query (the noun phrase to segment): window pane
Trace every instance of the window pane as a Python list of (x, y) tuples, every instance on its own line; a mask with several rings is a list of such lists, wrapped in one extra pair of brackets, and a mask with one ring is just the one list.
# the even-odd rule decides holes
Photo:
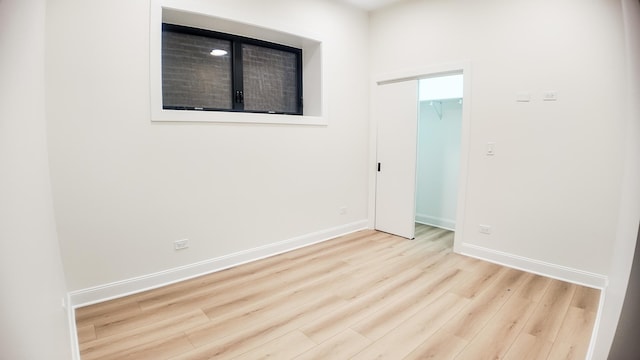
[[(231, 46), (230, 42), (213, 38), (169, 31), (163, 31), (162, 42), (162, 73), (163, 107), (174, 107), (228, 109), (232, 109), (232, 85)], [(210, 54), (213, 49), (219, 49), (228, 52), (223, 56), (214, 56)]]
[(297, 59), (294, 53), (252, 45), (242, 44), (244, 101), (244, 109), (248, 111), (270, 111), (282, 113), (298, 113), (298, 94), (296, 74)]

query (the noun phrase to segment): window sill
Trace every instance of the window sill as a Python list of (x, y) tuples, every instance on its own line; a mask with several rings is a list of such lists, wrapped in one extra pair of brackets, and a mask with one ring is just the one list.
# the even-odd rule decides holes
[(322, 116), (294, 115), (272, 114), (235, 112), (201, 111), (170, 110), (164, 109), (160, 109), (152, 112), (152, 121), (157, 122), (192, 122), (215, 123), (223, 123), (276, 124), (299, 125), (310, 125), (319, 126), (328, 125), (326, 117)]

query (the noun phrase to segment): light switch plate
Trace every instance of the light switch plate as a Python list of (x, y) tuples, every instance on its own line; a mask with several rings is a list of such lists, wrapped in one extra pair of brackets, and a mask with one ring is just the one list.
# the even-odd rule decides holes
[(489, 156), (494, 156), (495, 154), (495, 143), (493, 142), (488, 142), (486, 145), (486, 155)]

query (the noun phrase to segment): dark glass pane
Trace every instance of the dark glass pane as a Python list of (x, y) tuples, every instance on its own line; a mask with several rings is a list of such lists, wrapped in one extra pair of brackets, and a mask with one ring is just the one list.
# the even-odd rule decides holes
[(297, 61), (294, 53), (252, 45), (242, 44), (244, 103), (244, 109), (248, 111), (270, 111), (282, 113), (298, 113), (298, 94), (296, 73)]
[[(232, 85), (231, 46), (230, 42), (213, 38), (169, 31), (163, 31), (162, 44), (162, 73), (163, 107), (187, 107), (225, 109), (232, 109)], [(223, 56), (214, 56), (210, 54), (213, 49), (226, 50), (227, 54)]]

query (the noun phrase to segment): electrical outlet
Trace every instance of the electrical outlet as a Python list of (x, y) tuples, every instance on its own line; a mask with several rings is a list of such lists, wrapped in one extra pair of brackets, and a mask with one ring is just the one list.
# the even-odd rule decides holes
[(531, 94), (528, 92), (520, 92), (516, 93), (516, 101), (519, 102), (530, 102), (531, 100)]
[(556, 91), (545, 91), (543, 94), (543, 101), (557, 101), (558, 99), (558, 92)]
[(182, 240), (178, 240), (174, 241), (174, 250), (181, 250), (185, 249), (189, 247), (188, 239), (180, 239)]
[(484, 225), (480, 224), (479, 227), (479, 232), (483, 234), (487, 234), (487, 235), (491, 234), (491, 226), (487, 225)]

